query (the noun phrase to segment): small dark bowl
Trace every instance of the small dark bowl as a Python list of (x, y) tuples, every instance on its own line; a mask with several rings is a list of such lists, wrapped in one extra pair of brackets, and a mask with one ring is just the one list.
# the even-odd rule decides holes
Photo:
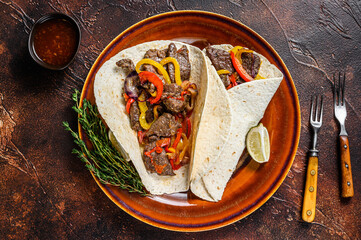
[[(37, 20), (33, 26), (29, 36), (28, 42), (28, 46), (29, 52), (31, 56), (34, 60), (36, 62), (41, 66), (48, 69), (55, 70), (60, 70), (64, 69), (70, 65), (73, 61), (78, 51), (80, 45), (81, 37), (81, 33), (80, 28), (77, 22), (71, 17), (65, 14), (61, 13), (52, 13), (47, 15), (46, 15)], [(34, 46), (34, 34), (37, 27), (41, 24), (47, 21), (53, 19), (63, 19), (68, 21), (73, 27), (76, 32), (76, 37), (77, 45), (75, 50), (73, 56), (70, 61), (63, 65), (59, 66), (52, 65), (45, 62), (41, 59), (40, 59), (36, 53)]]

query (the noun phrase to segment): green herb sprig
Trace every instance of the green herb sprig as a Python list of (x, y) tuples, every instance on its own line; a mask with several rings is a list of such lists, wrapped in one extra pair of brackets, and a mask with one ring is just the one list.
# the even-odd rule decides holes
[(69, 130), (74, 139), (74, 141), (80, 149), (73, 149), (72, 153), (76, 154), (86, 165), (87, 169), (93, 173), (102, 183), (112, 185), (131, 192), (139, 193), (144, 196), (147, 195), (144, 186), (141, 181), (140, 177), (133, 165), (129, 162), (127, 162), (115, 148), (109, 139), (107, 129), (103, 122), (95, 105), (93, 106), (88, 100), (84, 99), (82, 107), (80, 104), (80, 92), (76, 89), (72, 97), (76, 104), (73, 108), (78, 115), (78, 120), (86, 134), (92, 145), (92, 149), (88, 148), (85, 143), (80, 137), (79, 134), (71, 129), (68, 122), (63, 122), (63, 125), (68, 132)]

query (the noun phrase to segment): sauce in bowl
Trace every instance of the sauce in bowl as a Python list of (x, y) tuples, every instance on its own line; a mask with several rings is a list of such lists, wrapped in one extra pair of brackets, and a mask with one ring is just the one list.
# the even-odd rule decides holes
[(35, 61), (44, 67), (57, 70), (63, 69), (71, 63), (78, 49), (80, 38), (80, 31), (78, 26), (74, 20), (68, 16), (63, 14), (51, 14), (40, 18), (34, 26), (29, 39), (29, 51)]

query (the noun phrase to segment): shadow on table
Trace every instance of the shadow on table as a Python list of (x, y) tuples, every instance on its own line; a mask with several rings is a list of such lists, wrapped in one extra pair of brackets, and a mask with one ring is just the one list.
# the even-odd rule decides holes
[(22, 46), (14, 53), (11, 61), (10, 62), (9, 69), (12, 76), (15, 81), (23, 86), (23, 88), (19, 88), (29, 93), (37, 93), (45, 91), (51, 91), (62, 86), (62, 84), (64, 77), (64, 70), (57, 71), (53, 70), (46, 69), (37, 64), (31, 57), (28, 51), (27, 44), (26, 46)]

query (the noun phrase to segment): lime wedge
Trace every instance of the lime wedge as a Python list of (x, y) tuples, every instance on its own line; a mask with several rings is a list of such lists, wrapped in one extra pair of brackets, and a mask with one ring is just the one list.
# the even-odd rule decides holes
[(246, 140), (246, 144), (247, 150), (252, 158), (257, 162), (260, 163), (268, 162), (270, 155), (270, 143), (269, 136), (267, 128), (264, 127), (262, 123), (259, 124), (259, 125), (250, 129), (247, 135)]

